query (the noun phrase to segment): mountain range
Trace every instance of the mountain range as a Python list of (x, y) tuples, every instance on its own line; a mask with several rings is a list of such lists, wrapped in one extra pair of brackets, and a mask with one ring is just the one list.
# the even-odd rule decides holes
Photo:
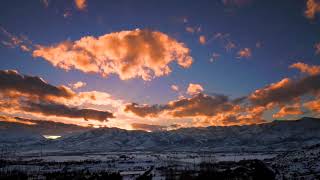
[[(81, 127), (73, 125), (67, 125), (59, 123), (47, 122), (26, 129), (19, 126), (30, 126), (15, 123), (5, 122), (0, 122), (0, 144), (12, 147), (18, 147), (22, 149), (38, 149), (40, 146), (52, 150), (91, 152), (116, 151), (205, 151), (224, 152), (228, 151), (232, 152), (249, 151), (281, 151), (296, 150), (305, 146), (309, 146), (320, 143), (320, 119), (307, 117), (297, 120), (276, 120), (272, 122), (263, 124), (239, 126), (193, 128), (184, 128), (175, 130), (167, 131), (148, 132), (139, 130), (130, 131), (116, 128), (97, 128), (99, 129)], [(63, 137), (55, 140), (46, 140), (42, 135), (49, 132), (52, 134), (58, 134)], [(19, 130), (24, 129), (24, 131)]]

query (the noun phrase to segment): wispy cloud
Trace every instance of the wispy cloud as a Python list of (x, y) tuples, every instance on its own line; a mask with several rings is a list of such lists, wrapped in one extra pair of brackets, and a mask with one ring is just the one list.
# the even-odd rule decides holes
[(82, 87), (85, 87), (87, 84), (85, 82), (79, 81), (78, 82), (71, 84), (69, 84), (70, 87), (74, 89), (78, 89)]
[(198, 27), (194, 27), (188, 26), (185, 28), (187, 32), (192, 33), (197, 33), (201, 32), (201, 27), (200, 26)]
[(19, 48), (23, 51), (31, 51), (32, 49), (32, 43), (28, 38), (28, 37), (23, 35), (17, 36), (11, 33), (4, 28), (0, 26), (0, 32), (4, 37), (7, 40), (2, 40), (1, 43), (5, 46), (11, 48)]
[(171, 89), (174, 91), (178, 92), (179, 91), (179, 87), (176, 85), (171, 85)]

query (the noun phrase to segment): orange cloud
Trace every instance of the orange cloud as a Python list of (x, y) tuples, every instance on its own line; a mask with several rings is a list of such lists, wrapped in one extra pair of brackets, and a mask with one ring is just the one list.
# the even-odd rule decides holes
[[(320, 91), (320, 74), (314, 73), (310, 73), (306, 76), (295, 79), (285, 78), (278, 82), (269, 85), (263, 88), (257, 90), (245, 97), (231, 100), (226, 96), (222, 95), (215, 95), (211, 96), (197, 92), (190, 98), (183, 97), (177, 100), (171, 101), (165, 104), (160, 105), (158, 104), (152, 105), (127, 104), (124, 111), (132, 113), (136, 116), (141, 117), (145, 119), (146, 117), (154, 119), (160, 118), (174, 121), (189, 118), (191, 119), (191, 126), (200, 126), (220, 125), (224, 126), (235, 125), (254, 124), (267, 122), (263, 118), (264, 113), (269, 110), (273, 110), (279, 106), (280, 110), (272, 116), (275, 118), (281, 118), (290, 115), (300, 116), (304, 114), (300, 105), (303, 96), (313, 97), (319, 95)], [(304, 103), (304, 107), (318, 113), (320, 110), (319, 101), (317, 99)], [(185, 124), (183, 127), (190, 126)], [(308, 67), (314, 67), (309, 65), (308, 65)]]
[(194, 95), (200, 93), (204, 90), (202, 86), (199, 84), (194, 84), (190, 83), (188, 87), (187, 92), (189, 95)]
[[(125, 107), (125, 112), (130, 112), (140, 117), (159, 118), (159, 117), (168, 119), (172, 118), (176, 119), (187, 118), (191, 118), (192, 120), (191, 126), (197, 126), (220, 125), (226, 126), (231, 125), (239, 125), (260, 123), (264, 123), (263, 115), (267, 110), (271, 110), (277, 107), (281, 109), (272, 117), (279, 118), (289, 115), (300, 115), (304, 114), (299, 103), (304, 95), (316, 95), (320, 93), (320, 74), (314, 73), (308, 73), (308, 76), (306, 76), (296, 79), (285, 78), (278, 82), (269, 85), (255, 91), (246, 97), (230, 100), (226, 96), (220, 95), (208, 96), (195, 90), (191, 92), (198, 92), (193, 94), (192, 98), (181, 98), (177, 100), (168, 102), (167, 104), (159, 105), (148, 105), (130, 104)], [(319, 112), (319, 101), (315, 100), (304, 104), (304, 106), (315, 112)], [(307, 68), (314, 67), (309, 65), (308, 64)], [(189, 88), (192, 89), (200, 89), (198, 88)]]
[(132, 112), (137, 115), (143, 117), (156, 117), (162, 113), (167, 114), (174, 117), (182, 117), (205, 116), (210, 116), (214, 115), (218, 112), (231, 110), (233, 108), (232, 104), (228, 102), (228, 98), (222, 95), (212, 96), (205, 95), (201, 93), (197, 95), (190, 98), (185, 98), (175, 101), (171, 101), (164, 105), (151, 105), (153, 106), (146, 105), (130, 104), (126, 106), (126, 112)]
[(87, 84), (85, 82), (79, 81), (73, 84), (70, 84), (68, 85), (74, 89), (78, 89), (82, 87), (85, 87)]
[(77, 41), (71, 42), (66, 41), (52, 46), (37, 46), (33, 53), (33, 57), (41, 57), (48, 61), (55, 66), (66, 70), (73, 69), (77, 69), (87, 73), (92, 72), (101, 74), (103, 76), (107, 76), (111, 74), (117, 74), (123, 80), (125, 80), (139, 77), (145, 80), (150, 80), (156, 77), (167, 75), (172, 71), (169, 65), (171, 62), (176, 61), (181, 67), (186, 68), (190, 67), (193, 61), (189, 54), (190, 50), (182, 43), (177, 42), (176, 40), (163, 33), (157, 31), (143, 30), (136, 29), (132, 31), (124, 31), (107, 34), (97, 38), (90, 36), (84, 37)]
[(310, 110), (317, 113), (320, 113), (320, 101), (319, 99), (315, 99), (317, 100), (314, 100), (304, 103), (304, 106)]
[(319, 12), (320, 12), (320, 2), (317, 0), (307, 0), (306, 8), (305, 12), (305, 16), (310, 19), (314, 19), (315, 18), (315, 14)]
[(200, 44), (204, 45), (205, 43), (206, 45), (206, 37), (204, 35), (200, 35), (202, 36), (199, 36), (199, 40)]
[(224, 126), (233, 125), (240, 125), (247, 124), (260, 123), (265, 122), (260, 117), (265, 109), (257, 112), (254, 112), (258, 110), (252, 108), (250, 113), (246, 114), (245, 109), (241, 108), (241, 106), (230, 100), (226, 96), (222, 95), (209, 96), (204, 94), (200, 93), (190, 98), (183, 98), (175, 101), (171, 101), (164, 105), (148, 105), (128, 104), (125, 109), (126, 112), (130, 112), (138, 116), (143, 117), (156, 118), (158, 117), (171, 119), (170, 118), (180, 119), (183, 118), (192, 118), (193, 120), (191, 126), (199, 126), (220, 125)]
[(320, 74), (320, 66), (313, 65), (313, 66), (305, 64), (306, 63), (297, 62), (299, 63), (295, 63), (290, 66), (290, 68), (295, 68), (299, 70), (304, 73), (306, 73), (310, 75), (315, 75)]
[(276, 114), (273, 114), (273, 118), (281, 118), (285, 117), (289, 115), (301, 115), (305, 113), (302, 111), (301, 110), (300, 105), (299, 103), (295, 103), (297, 104), (283, 106)]
[(87, 4), (86, 0), (74, 0), (75, 4), (77, 9), (81, 10), (85, 10), (87, 6)]
[[(269, 85), (264, 88), (260, 89), (257, 90), (248, 97), (250, 101), (254, 104), (263, 106), (268, 104), (271, 103), (278, 102), (276, 103), (284, 102), (288, 102), (298, 97), (305, 92), (299, 91), (292, 89), (295, 83), (291, 79), (287, 78), (285, 78), (278, 82)], [(292, 91), (292, 93), (289, 92)]]
[(315, 66), (311, 66), (297, 63), (290, 66), (291, 67), (298, 68), (302, 71), (308, 73), (308, 76), (299, 79), (295, 79), (285, 78), (278, 82), (269, 85), (264, 88), (256, 90), (255, 92), (251, 94), (248, 98), (253, 104), (263, 106), (267, 105), (271, 103), (273, 104), (282, 105), (286, 103), (290, 103), (298, 101), (301, 96), (308, 95), (312, 95), (316, 94), (320, 92), (320, 74), (315, 72)]
[(8, 116), (0, 115), (0, 121), (8, 122), (17, 123), (28, 125), (36, 125), (36, 124), (35, 122), (27, 121), (29, 120), (24, 120), (13, 117)]
[(238, 51), (238, 58), (248, 58), (252, 56), (252, 52), (250, 48), (243, 48), (245, 49), (240, 49), (242, 50)]

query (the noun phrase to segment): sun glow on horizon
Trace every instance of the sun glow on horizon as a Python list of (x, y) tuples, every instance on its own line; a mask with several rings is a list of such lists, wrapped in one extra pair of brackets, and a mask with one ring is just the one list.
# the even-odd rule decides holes
[(50, 140), (54, 140), (62, 137), (63, 136), (55, 135), (43, 135), (43, 137)]

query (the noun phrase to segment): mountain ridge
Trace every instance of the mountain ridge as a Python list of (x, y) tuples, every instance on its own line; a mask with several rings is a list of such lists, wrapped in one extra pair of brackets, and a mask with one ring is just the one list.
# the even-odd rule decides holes
[(204, 128), (185, 128), (169, 131), (146, 132), (144, 131), (130, 131), (114, 128), (108, 128), (94, 129), (74, 136), (64, 137), (59, 140), (55, 141), (54, 146), (60, 147), (67, 150), (75, 149), (107, 150), (171, 150), (175, 151), (184, 150), (203, 150), (226, 151), (257, 150), (275, 150), (296, 149), (302, 146), (309, 146), (320, 142), (320, 119), (306, 119), (289, 122), (274, 122), (256, 125), (240, 126), (230, 126), (226, 127), (218, 126), (212, 126)]
[[(116, 128), (108, 128), (86, 129), (73, 133), (67, 134), (56, 140), (47, 140), (40, 138), (29, 139), (27, 144), (24, 141), (20, 144), (19, 139), (14, 142), (24, 149), (38, 149), (43, 146), (48, 149), (67, 151), (159, 151), (277, 151), (298, 149), (304, 146), (308, 146), (316, 144), (320, 142), (320, 119), (304, 117), (299, 120), (286, 121), (282, 120), (278, 120), (268, 123), (252, 125), (238, 126), (213, 126), (198, 128), (184, 128), (168, 131), (161, 131), (149, 132), (141, 130), (127, 130)], [(0, 138), (0, 142), (4, 142), (5, 136)], [(10, 146), (10, 141), (6, 143)]]

